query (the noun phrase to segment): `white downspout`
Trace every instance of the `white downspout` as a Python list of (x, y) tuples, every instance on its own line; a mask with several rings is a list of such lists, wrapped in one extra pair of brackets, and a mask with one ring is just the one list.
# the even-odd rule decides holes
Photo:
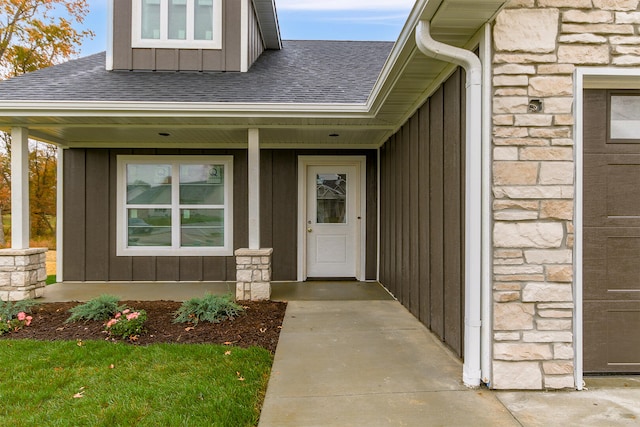
[(480, 59), (470, 51), (436, 41), (430, 36), (430, 22), (421, 20), (416, 27), (416, 41), (418, 49), (425, 55), (439, 60), (456, 64), (463, 67), (466, 73), (466, 182), (465, 193), (466, 197), (465, 228), (465, 314), (464, 349), (463, 382), (470, 387), (480, 386), (481, 380), (481, 284), (482, 271), (481, 267), (482, 249), (482, 162), (482, 65)]
[(480, 57), (483, 64), (483, 77), (482, 100), (483, 107), (482, 128), (482, 189), (482, 247), (481, 316), (483, 320), (481, 328), (481, 360), (482, 382), (491, 388), (492, 374), (492, 322), (493, 286), (491, 274), (492, 270), (492, 201), (491, 197), (492, 191), (491, 175), (492, 167), (492, 65), (491, 60), (492, 48), (491, 39), (492, 26), (486, 23), (480, 45)]

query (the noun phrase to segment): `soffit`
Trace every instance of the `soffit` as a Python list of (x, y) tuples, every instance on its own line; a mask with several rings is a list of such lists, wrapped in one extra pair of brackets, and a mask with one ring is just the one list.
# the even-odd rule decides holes
[(252, 0), (260, 26), (264, 42), (267, 49), (281, 49), (281, 42), (280, 31), (277, 17), (276, 6), (274, 0)]
[[(431, 20), (432, 34), (436, 40), (462, 47), (469, 47), (474, 36), (485, 23), (489, 22), (506, 1), (502, 0), (472, 1), (466, 0), (423, 0), (417, 2), (374, 88), (373, 95), (366, 104), (328, 104), (291, 106), (263, 105), (258, 108), (227, 113), (213, 109), (209, 111), (160, 113), (156, 111), (145, 112), (79, 111), (67, 111), (62, 114), (24, 114), (11, 117), (0, 117), (0, 129), (18, 125), (27, 126), (34, 137), (66, 146), (129, 146), (206, 147), (246, 145), (248, 127), (261, 129), (261, 144), (267, 147), (378, 147), (403, 124), (446, 78), (451, 69), (449, 64), (426, 57), (417, 50), (414, 35), (415, 26), (420, 19)], [(170, 137), (161, 137), (159, 133), (170, 133)]]

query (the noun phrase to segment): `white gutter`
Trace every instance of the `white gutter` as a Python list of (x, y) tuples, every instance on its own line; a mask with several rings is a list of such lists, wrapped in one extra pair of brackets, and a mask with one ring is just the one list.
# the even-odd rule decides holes
[(420, 51), (427, 56), (462, 66), (466, 72), (466, 173), (465, 252), (465, 320), (463, 381), (466, 386), (477, 387), (481, 382), (481, 300), (482, 218), (482, 161), (482, 64), (478, 57), (470, 51), (436, 41), (430, 36), (430, 22), (422, 20), (418, 24), (416, 30), (416, 43)]

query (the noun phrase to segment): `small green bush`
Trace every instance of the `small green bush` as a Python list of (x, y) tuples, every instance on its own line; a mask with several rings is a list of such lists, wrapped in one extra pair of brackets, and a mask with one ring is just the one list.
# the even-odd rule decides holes
[(112, 317), (117, 313), (125, 309), (125, 305), (120, 306), (118, 304), (120, 297), (104, 294), (102, 295), (70, 309), (71, 316), (66, 321), (66, 323), (82, 320), (88, 321), (89, 320), (105, 321)]
[(195, 325), (200, 321), (205, 321), (213, 323), (218, 323), (227, 319), (233, 319), (243, 312), (243, 308), (233, 301), (231, 295), (217, 295), (207, 294), (201, 298), (193, 298), (183, 302), (179, 309), (174, 314), (175, 318), (173, 323), (184, 323), (189, 322)]

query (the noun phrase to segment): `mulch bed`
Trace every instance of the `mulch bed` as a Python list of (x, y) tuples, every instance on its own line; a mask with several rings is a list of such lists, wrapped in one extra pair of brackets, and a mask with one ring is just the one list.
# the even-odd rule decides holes
[[(241, 347), (260, 346), (274, 353), (277, 345), (286, 307), (286, 302), (241, 302), (245, 312), (235, 319), (215, 324), (200, 321), (196, 326), (186, 323), (172, 323), (174, 313), (182, 303), (170, 301), (122, 301), (130, 308), (147, 311), (146, 332), (131, 343), (137, 345), (146, 345), (156, 343), (179, 343), (186, 344), (207, 343), (231, 345)], [(31, 325), (18, 331), (1, 335), (0, 340), (13, 339), (59, 340), (112, 340), (103, 330), (103, 322), (91, 321), (86, 322), (64, 323), (71, 314), (67, 311), (80, 303), (74, 302), (62, 302), (60, 303), (45, 303), (34, 306), (31, 311), (33, 318)]]

